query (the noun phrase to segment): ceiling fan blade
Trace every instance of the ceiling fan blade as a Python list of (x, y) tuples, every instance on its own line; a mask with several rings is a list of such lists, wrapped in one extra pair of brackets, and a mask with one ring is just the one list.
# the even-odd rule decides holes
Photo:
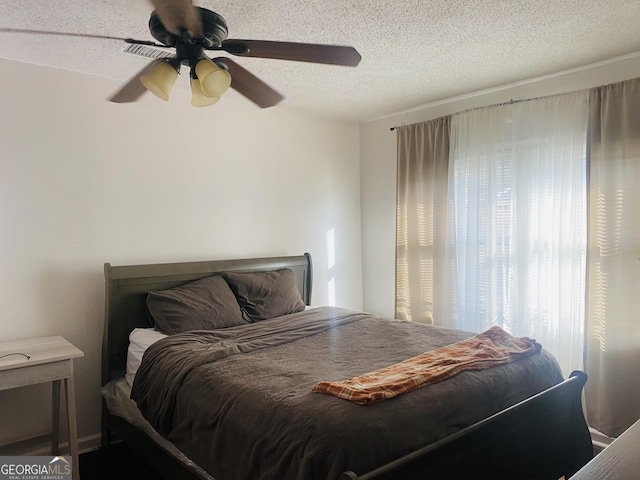
[(113, 95), (109, 99), (110, 102), (119, 103), (125, 103), (134, 102), (137, 100), (147, 91), (140, 81), (140, 77), (152, 71), (157, 65), (166, 60), (156, 59), (148, 64), (135, 75), (120, 89)]
[(148, 47), (143, 44), (129, 44), (124, 48), (123, 52), (154, 59), (159, 59), (175, 58), (175, 55), (155, 48)]
[(132, 39), (130, 39), (119, 37), (103, 35), (87, 34), (66, 32), (48, 31), (25, 29), (0, 28), (0, 33), (14, 33), (35, 34), (57, 36), (75, 37), (90, 38), (105, 39), (118, 40), (125, 41), (131, 43)]
[(357, 66), (361, 60), (361, 56), (355, 48), (347, 46), (270, 41), (258, 40), (246, 40), (230, 39), (222, 42), (222, 49), (235, 55), (316, 63), (350, 66)]
[(150, 1), (162, 23), (167, 30), (175, 34), (179, 34), (184, 30), (188, 31), (192, 37), (202, 37), (202, 25), (199, 13), (191, 0), (150, 0)]
[(156, 43), (157, 42), (120, 37), (104, 35), (90, 34), (55, 31), (49, 31), (26, 29), (0, 28), (0, 33), (36, 34), (41, 35), (58, 36), (65, 37), (88, 38), (116, 40), (123, 41), (128, 44), (152, 46), (162, 48), (169, 48), (165, 45)]
[(213, 58), (213, 60), (226, 66), (232, 78), (231, 87), (260, 107), (265, 108), (274, 106), (280, 102), (284, 97), (257, 77), (230, 59), (225, 57)]

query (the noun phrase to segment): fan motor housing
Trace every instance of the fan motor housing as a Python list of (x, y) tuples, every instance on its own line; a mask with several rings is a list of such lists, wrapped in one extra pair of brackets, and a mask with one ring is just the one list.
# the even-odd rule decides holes
[[(222, 42), (228, 37), (228, 28), (226, 22), (222, 16), (210, 10), (200, 7), (196, 7), (200, 15), (202, 26), (204, 47), (209, 47), (220, 46)], [(165, 27), (154, 10), (151, 15), (149, 22), (149, 29), (152, 36), (157, 40), (167, 46), (176, 46), (181, 40), (179, 36), (169, 31)]]

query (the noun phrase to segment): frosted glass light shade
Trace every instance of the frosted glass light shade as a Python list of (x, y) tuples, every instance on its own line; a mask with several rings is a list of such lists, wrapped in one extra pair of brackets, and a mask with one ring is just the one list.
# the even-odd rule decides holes
[(212, 105), (220, 100), (220, 97), (213, 97), (205, 96), (202, 92), (200, 82), (198, 79), (191, 79), (191, 91), (192, 89), (191, 105), (197, 107), (204, 107)]
[(148, 74), (141, 77), (140, 80), (145, 88), (152, 93), (163, 100), (168, 101), (170, 92), (178, 76), (178, 71), (171, 65), (167, 62), (160, 63), (160, 64)]
[(227, 91), (231, 84), (231, 75), (225, 70), (217, 66), (213, 61), (208, 58), (203, 58), (196, 63), (195, 71), (200, 83), (202, 93), (206, 96), (211, 97), (219, 97)]

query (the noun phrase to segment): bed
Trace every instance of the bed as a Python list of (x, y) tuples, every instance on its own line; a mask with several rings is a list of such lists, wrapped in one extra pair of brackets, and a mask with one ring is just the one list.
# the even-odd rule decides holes
[[(578, 370), (564, 380), (555, 359), (543, 348), (523, 358), (479, 370), (465, 370), (433, 384), (361, 405), (314, 387), (370, 373), (409, 359), (473, 340), (472, 333), (390, 319), (334, 307), (311, 306), (312, 266), (310, 254), (294, 256), (146, 265), (105, 266), (105, 322), (103, 342), (103, 447), (122, 440), (168, 480), (293, 479), (357, 480), (442, 478), (446, 479), (567, 478), (591, 459), (593, 450), (581, 402), (586, 375)], [(155, 336), (160, 325), (170, 330), (152, 300), (157, 293), (171, 292), (206, 282), (225, 283), (229, 285), (246, 319), (215, 329), (187, 323), (186, 332), (162, 333), (140, 349), (134, 377), (130, 373), (132, 332)], [(256, 290), (242, 289), (245, 281), (252, 277), (287, 279), (288, 290), (284, 294), (276, 288), (259, 301), (252, 298)], [(282, 298), (288, 312), (270, 311), (270, 298)], [(298, 297), (291, 307), (292, 287)]]

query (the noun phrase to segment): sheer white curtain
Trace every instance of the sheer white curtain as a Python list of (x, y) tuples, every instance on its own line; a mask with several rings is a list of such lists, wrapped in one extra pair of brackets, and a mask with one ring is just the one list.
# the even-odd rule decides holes
[(454, 115), (452, 119), (449, 171), (445, 311), (441, 323), (446, 326), (480, 332), (496, 324), (515, 335), (533, 337), (557, 357), (565, 375), (583, 366), (585, 265), (587, 232), (586, 203), (586, 137), (588, 118), (588, 91), (472, 110)]

